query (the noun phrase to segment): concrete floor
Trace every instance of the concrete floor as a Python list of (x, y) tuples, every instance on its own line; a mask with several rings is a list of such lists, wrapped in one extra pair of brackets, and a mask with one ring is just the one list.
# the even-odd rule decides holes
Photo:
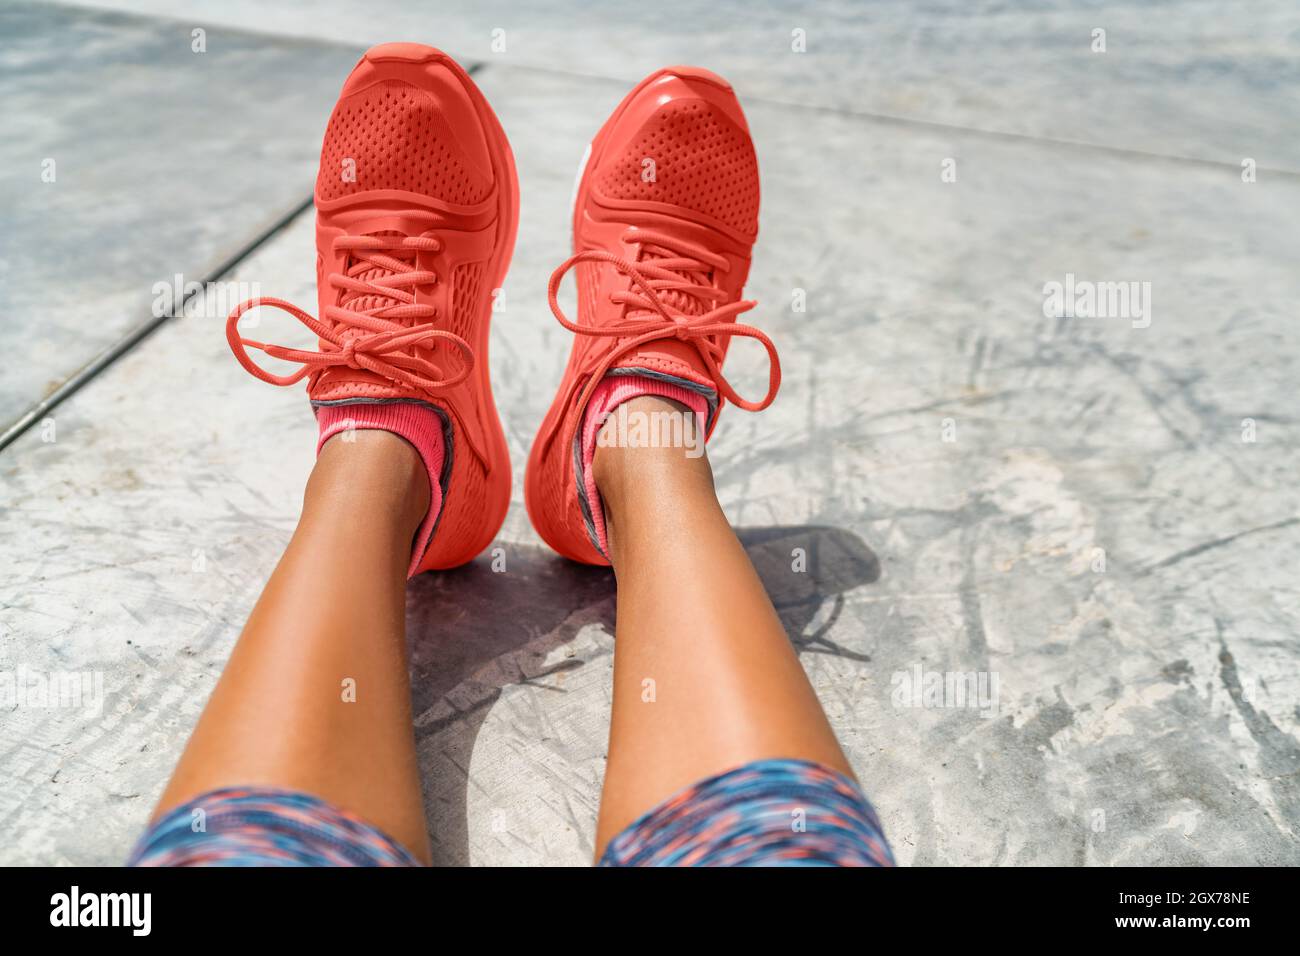
[[(566, 254), (569, 189), (585, 142), (634, 79), (662, 62), (700, 61), (736, 83), (756, 135), (765, 195), (750, 292), (781, 351), (786, 380), (779, 401), (761, 416), (729, 411), (711, 447), (720, 492), (903, 864), (1300, 864), (1300, 603), (1293, 570), (1300, 551), (1300, 422), (1286, 402), (1300, 371), (1300, 343), (1289, 328), (1300, 291), (1300, 153), (1289, 126), (1300, 30), (1289, 4), (1259, 4), (1225, 24), (1208, 2), (1110, 7), (827, 3), (791, 19), (774, 6), (709, 5), (703, 30), (687, 30), (681, 10), (522, 14), (499, 2), (425, 12), (394, 4), (355, 24), (342, 3), (315, 4), (310, 17), (243, 2), (95, 4), (145, 16), (12, 5), (0, 36), (0, 84), (27, 135), (4, 142), (3, 205), (20, 216), (0, 248), (6, 422), (147, 316), (150, 284), (177, 272), (196, 277), (310, 193), (313, 157), (335, 91), (362, 44), (401, 36), (440, 44), (472, 62), (515, 147), (524, 199), (519, 241), (492, 347), (493, 377), (517, 469), (514, 504), (499, 539), (509, 570), (494, 575), (484, 563), (414, 581), (407, 596), (417, 729), (431, 836), (440, 863), (581, 865), (589, 860), (606, 743), (614, 606), (609, 574), (564, 563), (541, 546), (522, 509), (522, 464), (569, 347), (545, 305), (545, 279)], [(315, 434), (302, 393), (260, 386), (233, 363), (216, 313), (170, 321), (0, 455), (0, 671), (101, 673), (104, 708), (14, 706), (0, 717), (0, 863), (118, 863), (141, 826), (296, 519)], [(311, 213), (276, 233), (227, 277), (306, 305), (314, 302)], [(1044, 283), (1079, 280), (1150, 282), (1150, 313), (1140, 318), (1045, 318)], [(916, 672), (996, 678), (996, 707), (906, 706), (900, 692)], [(79, 126), (105, 90), (159, 124)], [(83, 155), (113, 157), (121, 190), (68, 174)], [(762, 363), (738, 345), (728, 377), (758, 389)], [(202, 78), (185, 71), (193, 25), (209, 31)], [(70, 22), (84, 53), (71, 64), (48, 55)], [(41, 158), (59, 156), (59, 182), (40, 184)], [(793, 28), (807, 29), (809, 53), (788, 52)], [(1107, 53), (1089, 52), (1095, 26), (1107, 28)], [(807, 573), (791, 571), (793, 549), (810, 554)], [(507, 53), (489, 49), (494, 28), (506, 29)], [(1241, 181), (1244, 157), (1256, 160), (1257, 182)], [(806, 290), (807, 312), (792, 311), (793, 289)]]

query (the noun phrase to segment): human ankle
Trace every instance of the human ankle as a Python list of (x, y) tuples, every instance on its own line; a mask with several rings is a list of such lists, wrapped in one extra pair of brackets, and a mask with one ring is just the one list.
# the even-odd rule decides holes
[(393, 433), (375, 429), (339, 433), (327, 439), (322, 446), (307, 486), (306, 499), (308, 505), (321, 504), (336, 512), (341, 508), (366, 520), (383, 522), (406, 537), (412, 536), (429, 510), (431, 489), (428, 475), (419, 453), (406, 441)]
[[(700, 434), (697, 443), (689, 442), (680, 447), (669, 444), (629, 445), (613, 433), (621, 426), (612, 415), (602, 428), (592, 463), (592, 473), (610, 525), (625, 524), (639, 511), (650, 510), (661, 513), (687, 498), (702, 495), (713, 497), (713, 476)], [(693, 412), (677, 402), (654, 396), (643, 396), (618, 406), (629, 415), (657, 416), (665, 413), (686, 416), (690, 419), (689, 429), (695, 427)]]
[[(443, 481), (447, 459), (446, 417), (437, 407), (420, 402), (395, 401), (374, 403), (356, 402), (317, 406), (316, 414), (319, 427), (318, 454), (329, 443), (340, 440), (354, 448), (358, 435), (385, 434), (383, 441), (399, 443), (388, 447), (401, 449), (401, 454), (414, 453), (420, 466), (416, 474), (423, 477), (422, 487), (408, 489), (410, 477), (406, 484), (389, 474), (388, 483), (411, 491), (398, 504), (422, 508), (422, 515), (410, 537), (410, 560), (408, 576), (417, 573), (429, 546), (441, 512)], [(399, 509), (404, 524), (409, 514), (405, 509)], [(383, 500), (388, 492), (380, 492), (379, 497)], [(404, 457), (408, 471), (411, 463)], [(367, 441), (381, 441), (372, 437)]]

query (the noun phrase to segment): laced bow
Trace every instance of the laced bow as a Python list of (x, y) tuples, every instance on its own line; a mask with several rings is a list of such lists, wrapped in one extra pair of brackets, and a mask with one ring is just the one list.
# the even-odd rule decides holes
[[(578, 402), (581, 408), (604, 375), (620, 358), (655, 340), (675, 338), (694, 346), (720, 394), (729, 402), (747, 411), (759, 411), (772, 404), (781, 381), (779, 357), (770, 337), (757, 328), (734, 321), (737, 316), (756, 307), (756, 302), (743, 300), (714, 306), (696, 315), (670, 310), (664, 299), (665, 293), (680, 303), (696, 299), (704, 307), (726, 298), (726, 291), (690, 278), (690, 274), (730, 270), (728, 259), (697, 244), (651, 230), (632, 227), (621, 236), (624, 243), (641, 243), (670, 253), (638, 262), (601, 250), (583, 250), (570, 257), (555, 270), (547, 287), (550, 308), (561, 325), (575, 334), (619, 339), (592, 369)], [(635, 290), (612, 292), (610, 301), (630, 307), (624, 320), (600, 326), (582, 325), (567, 320), (558, 302), (558, 290), (565, 275), (579, 262), (606, 262), (631, 279)], [(746, 336), (762, 343), (769, 357), (769, 384), (764, 398), (756, 403), (742, 398), (721, 372), (721, 362), (730, 336)]]
[[(431, 391), (450, 388), (465, 380), (473, 369), (474, 355), (470, 344), (457, 334), (422, 324), (435, 317), (438, 309), (429, 303), (416, 303), (414, 287), (438, 281), (435, 272), (418, 269), (418, 252), (441, 252), (442, 242), (432, 237), (340, 236), (333, 241), (333, 250), (350, 252), (354, 260), (345, 273), (331, 273), (326, 280), (335, 287), (353, 293), (344, 304), (326, 306), (320, 321), (285, 300), (264, 297), (244, 301), (229, 314), (226, 326), (227, 340), (237, 360), (252, 375), (273, 385), (286, 386), (331, 367), (340, 366), (373, 372), (399, 385)], [(241, 337), (237, 325), (241, 315), (262, 305), (278, 308), (298, 319), (323, 341), (321, 351), (294, 349)], [(411, 352), (415, 347), (432, 348), (441, 340), (453, 345), (463, 358), (463, 367), (457, 375), (443, 380), (441, 367)], [(289, 375), (276, 375), (257, 365), (246, 349), (257, 348), (271, 357), (301, 364), (301, 368)], [(361, 311), (354, 306), (363, 297), (379, 299), (379, 304)], [(387, 274), (362, 279), (361, 274), (378, 270)], [(390, 252), (410, 253), (411, 262), (396, 257)]]

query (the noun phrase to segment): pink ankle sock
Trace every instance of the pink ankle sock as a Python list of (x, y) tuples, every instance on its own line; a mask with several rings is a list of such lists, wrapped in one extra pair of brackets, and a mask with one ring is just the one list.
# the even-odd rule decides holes
[(410, 402), (390, 402), (386, 403), (355, 403), (316, 407), (316, 415), (320, 430), (317, 453), (328, 439), (347, 430), (377, 429), (390, 432), (402, 438), (415, 448), (424, 463), (430, 486), (430, 503), (428, 511), (415, 536), (408, 578), (414, 575), (425, 552), (437, 521), (442, 501), (440, 479), (444, 462), (444, 430), (442, 417), (431, 406)]
[(607, 375), (592, 393), (586, 409), (582, 426), (582, 446), (583, 482), (600, 550), (608, 558), (608, 543), (602, 503), (595, 482), (592, 464), (597, 446), (598, 433), (606, 415), (614, 411), (617, 406), (637, 397), (654, 396), (674, 400), (686, 406), (695, 414), (699, 434), (703, 437), (708, 406), (705, 396), (698, 392), (675, 384), (646, 376), (634, 375)]

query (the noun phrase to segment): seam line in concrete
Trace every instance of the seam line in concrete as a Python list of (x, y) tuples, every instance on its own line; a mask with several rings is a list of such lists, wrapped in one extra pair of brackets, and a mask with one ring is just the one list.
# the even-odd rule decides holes
[(193, 299), (202, 295), (209, 284), (218, 280), (235, 267), (312, 205), (312, 197), (300, 200), (249, 241), (244, 244), (203, 277), (198, 286), (191, 288), (178, 306), (135, 327), (63, 382), (45, 398), (29, 408), (0, 435), (0, 451), (8, 446), (45, 415), (103, 372), (170, 319), (184, 315), (185, 308)]
[[(811, 111), (885, 125), (969, 136), (1004, 142), (1018, 142), (1050, 148), (1094, 151), (1139, 161), (1168, 163), (1207, 169), (1240, 171), (1240, 165), (1228, 161), (1153, 152), (1144, 150), (952, 124), (939, 121), (854, 110), (822, 104), (798, 103), (748, 93), (744, 100), (790, 109)], [(232, 26), (221, 24), (221, 30), (270, 41), (361, 50), (365, 48), (336, 40)], [(110, 10), (57, 0), (53, 0), (52, 5), (103, 15), (151, 21), (165, 21), (183, 24), (191, 22), (178, 17)], [(530, 64), (510, 63), (508, 67), (559, 76), (627, 85), (636, 81), (602, 74), (590, 74)], [(1300, 180), (1300, 171), (1286, 168), (1257, 166), (1256, 173)], [(479, 67), (487, 66), (486, 62), (465, 60)], [(462, 59), (454, 51), (446, 50), (457, 60)]]
[[(184, 297), (180, 305), (135, 327), (63, 382), (45, 398), (30, 407), (0, 434), (0, 452), (5, 449), (47, 414), (109, 368), (171, 319), (183, 316), (187, 305), (212, 283), (219, 281), (313, 205), (313, 196), (309, 195), (281, 214), (207, 273)], [(483, 64), (475, 62), (465, 67), (472, 76), (481, 71)]]
[[(1241, 171), (1240, 165), (1228, 161), (1154, 152), (1126, 147), (1061, 139), (947, 123), (939, 121), (854, 110), (821, 104), (801, 103), (758, 95), (746, 94), (743, 100), (791, 110), (807, 111), (884, 125), (960, 135), (1004, 142), (1016, 142), (1048, 148), (1092, 151), (1145, 162), (1166, 163), (1212, 169)], [(629, 81), (600, 74), (588, 74), (528, 64), (505, 64), (510, 68), (573, 78), (622, 84)], [(1257, 166), (1256, 175), (1266, 174), (1300, 180), (1300, 171), (1286, 168)]]

